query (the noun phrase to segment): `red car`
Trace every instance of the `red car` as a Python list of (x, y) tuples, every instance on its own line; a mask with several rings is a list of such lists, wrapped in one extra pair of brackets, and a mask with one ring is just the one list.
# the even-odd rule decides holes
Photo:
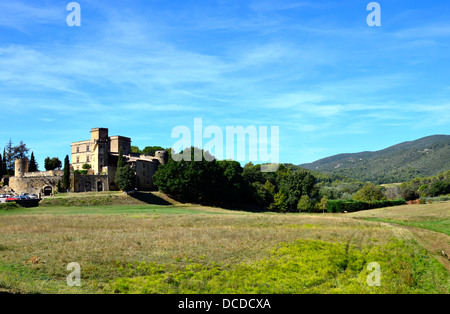
[(15, 196), (10, 197), (6, 198), (5, 202), (13, 202), (19, 200), (19, 197)]

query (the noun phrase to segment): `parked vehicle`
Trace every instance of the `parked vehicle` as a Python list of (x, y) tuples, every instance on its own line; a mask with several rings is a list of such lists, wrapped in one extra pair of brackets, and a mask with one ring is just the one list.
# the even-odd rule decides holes
[(5, 200), (5, 202), (14, 202), (19, 200), (21, 198), (18, 196), (9, 196), (11, 197), (7, 197)]

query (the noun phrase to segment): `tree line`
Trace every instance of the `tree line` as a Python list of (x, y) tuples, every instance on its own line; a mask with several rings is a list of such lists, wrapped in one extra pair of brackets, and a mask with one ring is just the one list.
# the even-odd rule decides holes
[[(337, 175), (328, 175), (315, 172), (290, 164), (280, 164), (275, 172), (261, 172), (261, 166), (248, 163), (243, 168), (239, 162), (227, 160), (217, 160), (212, 156), (207, 156), (211, 162), (177, 161), (170, 159), (168, 163), (160, 166), (153, 179), (159, 190), (181, 201), (222, 206), (228, 206), (253, 205), (281, 212), (324, 212), (331, 209), (336, 212), (336, 206), (346, 206), (346, 208), (365, 208), (398, 205), (405, 203), (405, 193), (389, 194), (389, 189), (378, 185), (363, 182)], [(209, 153), (197, 148), (191, 147), (190, 152), (193, 161), (196, 154), (204, 156)]]
[(177, 162), (170, 158), (167, 164), (159, 166), (158, 170), (152, 179), (159, 190), (181, 201), (221, 206), (235, 207), (241, 205), (253, 205), (283, 212), (290, 211), (298, 211), (298, 206), (303, 206), (306, 200), (306, 206), (313, 207), (320, 202), (318, 189), (315, 187), (317, 179), (308, 171), (292, 171), (283, 165), (279, 165), (278, 169), (274, 172), (261, 172), (261, 166), (248, 163), (243, 168), (239, 162), (230, 160), (217, 160), (207, 152), (197, 148), (193, 147), (187, 152), (182, 152), (187, 156), (190, 152), (193, 161), (196, 154), (202, 154), (208, 161), (201, 162), (181, 160)]

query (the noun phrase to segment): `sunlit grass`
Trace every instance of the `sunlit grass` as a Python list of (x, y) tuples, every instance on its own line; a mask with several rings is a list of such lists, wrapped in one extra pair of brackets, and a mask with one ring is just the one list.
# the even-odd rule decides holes
[[(2, 211), (0, 215), (0, 288), (13, 292), (28, 293), (177, 292), (203, 292), (318, 293), (424, 293), (448, 293), (448, 272), (414, 240), (413, 235), (403, 228), (372, 221), (357, 219), (345, 214), (294, 214), (254, 213), (193, 205), (141, 205), (54, 206)], [(386, 276), (383, 289), (369, 289), (364, 284), (367, 273), (364, 267), (371, 261), (379, 261)], [(71, 262), (77, 262), (81, 265), (82, 287), (68, 287), (66, 283), (67, 264)], [(37, 255), (41, 263), (36, 264), (24, 263)], [(440, 216), (437, 209), (432, 216)], [(159, 283), (151, 291), (154, 281)]]

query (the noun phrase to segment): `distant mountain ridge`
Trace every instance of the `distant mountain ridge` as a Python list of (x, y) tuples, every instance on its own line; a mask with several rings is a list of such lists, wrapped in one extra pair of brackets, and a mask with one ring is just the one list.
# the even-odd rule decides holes
[(301, 167), (323, 173), (342, 175), (351, 178), (363, 181), (367, 181), (380, 184), (385, 183), (404, 182), (412, 179), (416, 177), (423, 177), (434, 176), (445, 171), (450, 170), (450, 135), (432, 135), (417, 140), (404, 142), (378, 151), (368, 151), (356, 153), (339, 154), (321, 159), (311, 163), (298, 165)]

